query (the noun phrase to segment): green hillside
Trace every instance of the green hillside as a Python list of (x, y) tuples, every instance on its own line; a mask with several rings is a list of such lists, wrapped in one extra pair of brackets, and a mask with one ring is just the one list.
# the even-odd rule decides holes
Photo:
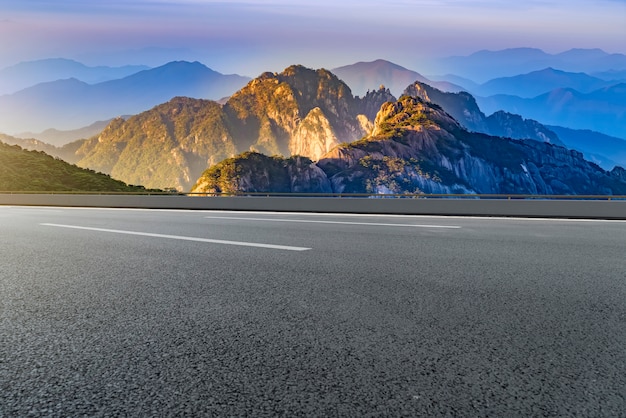
[(0, 142), (0, 191), (70, 191), (131, 192), (146, 191), (142, 186), (129, 186), (122, 182), (114, 179), (107, 175), (75, 166), (41, 152), (25, 150), (16, 145), (10, 145)]

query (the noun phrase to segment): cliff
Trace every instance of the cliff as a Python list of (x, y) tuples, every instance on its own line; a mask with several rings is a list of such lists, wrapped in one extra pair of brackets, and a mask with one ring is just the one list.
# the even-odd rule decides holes
[(224, 106), (224, 111), (232, 122), (233, 137), (241, 150), (250, 149), (270, 155), (302, 155), (315, 160), (338, 144), (358, 139), (367, 133), (364, 128), (365, 124), (358, 118), (360, 109), (368, 106), (353, 96), (348, 86), (327, 70), (314, 70), (299, 66), (290, 66), (281, 73), (264, 73), (232, 96)]

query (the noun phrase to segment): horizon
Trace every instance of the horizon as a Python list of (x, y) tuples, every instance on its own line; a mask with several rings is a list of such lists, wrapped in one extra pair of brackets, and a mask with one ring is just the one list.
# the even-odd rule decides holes
[(601, 0), (596, 2), (555, 0), (526, 2), (521, 4), (492, 0), (465, 0), (452, 2), (448, 0), (397, 1), (390, 3), (371, 0), (357, 2), (304, 1), (293, 3), (280, 0), (250, 0), (228, 3), (211, 0), (111, 1), (100, 0), (87, 3), (73, 0), (25, 2), (21, 0), (8, 0), (0, 6), (0, 32), (4, 39), (18, 40), (0, 45), (0, 60), (5, 68), (20, 62), (59, 57), (75, 60), (89, 66), (145, 65), (155, 67), (175, 60), (198, 61), (223, 74), (234, 73), (253, 77), (265, 71), (276, 72), (296, 63), (312, 68), (334, 68), (355, 63), (383, 59), (422, 73), (432, 73), (432, 61), (449, 56), (466, 56), (482, 50), (497, 51), (506, 49), (533, 48), (554, 54), (574, 49), (601, 49), (610, 54), (624, 54), (626, 4), (625, 0)]
[[(280, 73), (285, 69), (294, 65), (300, 65), (312, 69), (325, 69), (331, 71), (334, 69), (358, 64), (371, 63), (382, 61), (401, 67), (407, 70), (414, 71), (426, 76), (429, 75), (442, 76), (445, 74), (427, 74), (414, 67), (404, 65), (386, 58), (358, 59), (355, 61), (347, 62), (332, 66), (316, 65), (311, 66), (298, 62), (292, 62), (279, 69), (263, 70), (255, 74), (245, 74), (241, 72), (222, 72), (213, 67), (201, 59), (195, 59), (175, 58), (155, 65), (141, 64), (122, 64), (118, 65), (98, 64), (92, 65), (78, 59), (61, 56), (51, 56), (39, 58), (28, 59), (10, 64), (0, 68), (0, 71), (26, 63), (33, 63), (47, 61), (62, 60), (74, 62), (90, 68), (101, 67), (120, 68), (126, 66), (143, 66), (149, 69), (153, 69), (177, 62), (199, 63), (212, 70), (225, 75), (237, 75), (255, 78), (266, 72)], [(566, 50), (554, 52), (549, 52), (540, 48), (530, 47), (512, 47), (498, 50), (484, 49), (479, 49), (465, 55), (452, 55), (438, 58), (440, 59), (461, 58), (467, 58), (482, 53), (501, 53), (506, 51), (525, 50), (537, 50), (551, 56), (556, 56), (574, 51), (599, 51), (608, 55), (626, 55), (621, 53), (616, 53), (599, 48), (571, 48)], [(539, 71), (551, 68), (558, 71), (569, 72), (576, 72), (547, 66), (545, 68), (529, 71), (527, 73)], [(431, 62), (437, 62), (434, 58)], [(522, 72), (517, 75), (526, 73)], [(145, 48), (149, 50), (153, 48)]]

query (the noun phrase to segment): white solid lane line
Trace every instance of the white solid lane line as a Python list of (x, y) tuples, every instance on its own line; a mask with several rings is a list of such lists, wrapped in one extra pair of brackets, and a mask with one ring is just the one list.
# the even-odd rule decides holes
[(263, 248), (270, 249), (293, 251), (302, 251), (311, 250), (311, 248), (288, 246), (269, 244), (245, 242), (223, 240), (209, 239), (193, 237), (140, 232), (88, 227), (49, 223), (41, 223), (40, 225), (45, 226), (83, 230), (101, 232), (131, 235), (170, 239), (190, 241), (228, 245)]
[(458, 229), (460, 229), (460, 226), (437, 225), (419, 224), (406, 224), (384, 223), (360, 222), (331, 221), (311, 220), (282, 219), (262, 218), (234, 217), (204, 216), (205, 219), (241, 220), (248, 221), (286, 222), (301, 223), (335, 224), (346, 225), (373, 226), (404, 227), (427, 228)]

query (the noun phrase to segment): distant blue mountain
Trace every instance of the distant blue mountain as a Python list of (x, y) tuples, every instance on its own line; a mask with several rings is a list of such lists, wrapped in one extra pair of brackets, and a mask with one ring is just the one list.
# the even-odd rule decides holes
[(443, 82), (448, 82), (460, 86), (465, 90), (469, 92), (475, 91), (479, 88), (479, 84), (467, 78), (463, 77), (453, 74), (447, 74), (445, 75), (429, 75), (428, 78), (432, 80)]
[(90, 67), (76, 61), (60, 58), (52, 58), (33, 61), (23, 62), (0, 70), (0, 94), (9, 94), (37, 84), (64, 79), (75, 78), (89, 84), (93, 84), (107, 81), (122, 78), (141, 71), (149, 69), (149, 67), (141, 65), (131, 65), (119, 67), (110, 67), (104, 66)]
[(142, 71), (123, 78), (92, 85), (74, 78), (39, 84), (9, 95), (0, 96), (0, 132), (15, 133), (26, 131), (40, 131), (50, 128), (66, 130), (82, 127), (99, 120), (104, 120), (121, 115), (135, 114), (167, 101), (176, 96), (183, 96), (207, 99), (219, 99), (230, 95), (245, 85), (250, 78), (234, 75), (224, 75), (210, 69), (198, 62), (177, 61), (152, 69)]
[(563, 126), (574, 129), (588, 129), (621, 138), (626, 138), (626, 83), (621, 83), (587, 93), (582, 93), (576, 90), (568, 88), (560, 88), (533, 98), (521, 98), (517, 96), (503, 95), (496, 95), (488, 97), (476, 97), (481, 109), (487, 113), (503, 110), (536, 120), (543, 124)]
[[(34, 139), (52, 145), (59, 147), (71, 142), (81, 139), (89, 138), (102, 132), (107, 125), (111, 122), (111, 119), (103, 121), (97, 121), (87, 126), (76, 129), (63, 131), (51, 128), (41, 132), (22, 132), (12, 136), (22, 139)], [(127, 119), (128, 115), (126, 115), (121, 117)]]
[(331, 72), (336, 75), (349, 86), (353, 94), (363, 96), (369, 91), (375, 91), (382, 85), (389, 89), (394, 96), (398, 97), (408, 85), (416, 81), (426, 83), (443, 91), (457, 92), (465, 89), (462, 87), (446, 81), (436, 81), (430, 80), (419, 73), (382, 59), (379, 59), (371, 62), (359, 62), (354, 64), (332, 69)]
[(591, 76), (605, 80), (609, 81), (613, 81), (626, 82), (626, 70), (609, 70), (605, 71), (590, 73)]
[(559, 69), (564, 71), (592, 73), (613, 70), (626, 70), (626, 55), (620, 54), (610, 54), (598, 49), (574, 49), (557, 54), (549, 54), (539, 49), (529, 48), (515, 48), (496, 51), (479, 51), (468, 56), (455, 56), (442, 59), (436, 64), (436, 72), (443, 74), (452, 73), (482, 83), (494, 78), (507, 77), (530, 72), (550, 67)]
[(527, 98), (532, 98), (559, 88), (568, 88), (576, 90), (582, 93), (589, 93), (596, 90), (616, 84), (617, 83), (590, 76), (584, 73), (577, 73), (567, 72), (551, 68), (545, 69), (511, 77), (496, 78), (485, 83), (470, 90), (474, 95), (483, 96), (489, 96), (499, 94), (512, 95)]
[(606, 170), (610, 170), (616, 165), (626, 168), (626, 139), (619, 138), (606, 135), (589, 130), (577, 130), (556, 126), (548, 126), (548, 128), (557, 134), (561, 140), (568, 148), (577, 150), (583, 153), (587, 160), (595, 162)]

